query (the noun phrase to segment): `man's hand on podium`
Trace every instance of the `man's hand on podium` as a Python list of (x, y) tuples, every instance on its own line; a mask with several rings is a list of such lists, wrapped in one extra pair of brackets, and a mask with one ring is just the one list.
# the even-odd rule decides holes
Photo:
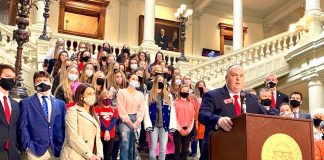
[(222, 129), (226, 131), (230, 131), (232, 128), (233, 123), (229, 117), (223, 117), (219, 118), (217, 125), (222, 128)]

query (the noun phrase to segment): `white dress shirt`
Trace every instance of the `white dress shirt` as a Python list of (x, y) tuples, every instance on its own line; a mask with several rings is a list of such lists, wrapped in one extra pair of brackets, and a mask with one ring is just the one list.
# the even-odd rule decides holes
[(46, 100), (48, 108), (48, 122), (50, 122), (52, 110), (52, 106), (50, 98), (50, 95), (43, 95), (39, 93), (37, 93), (37, 95), (39, 99), (41, 105), (43, 108), (42, 104), (43, 106), (43, 101), (42, 96), (47, 96)]
[[(240, 95), (241, 91), (236, 94), (235, 94), (232, 92), (227, 88), (227, 89), (229, 92), (229, 94), (233, 101), (233, 105), (235, 101), (234, 95), (238, 95), (238, 99), (237, 99), (240, 106), (241, 108), (241, 100)], [(227, 86), (226, 85), (226, 87), (227, 87)]]

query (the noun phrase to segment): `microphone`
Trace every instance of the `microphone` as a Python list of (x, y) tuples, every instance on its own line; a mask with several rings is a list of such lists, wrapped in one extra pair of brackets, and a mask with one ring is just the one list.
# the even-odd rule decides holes
[(242, 92), (240, 93), (241, 105), (242, 105), (241, 109), (241, 113), (244, 114), (246, 113), (246, 96), (245, 98), (246, 94), (247, 93)]
[(258, 104), (258, 107), (262, 110), (265, 115), (268, 115), (267, 112), (266, 112), (264, 107), (259, 103), (255, 97), (250, 95), (254, 101)]

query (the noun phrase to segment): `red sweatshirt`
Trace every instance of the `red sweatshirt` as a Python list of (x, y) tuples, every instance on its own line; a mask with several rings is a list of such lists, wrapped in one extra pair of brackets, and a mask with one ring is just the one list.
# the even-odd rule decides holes
[(101, 137), (104, 137), (104, 134), (107, 129), (110, 133), (110, 138), (114, 138), (115, 134), (115, 130), (116, 122), (118, 118), (118, 113), (117, 108), (111, 107), (108, 108), (98, 107), (99, 106), (95, 107), (95, 112), (98, 114), (100, 122), (101, 130)]

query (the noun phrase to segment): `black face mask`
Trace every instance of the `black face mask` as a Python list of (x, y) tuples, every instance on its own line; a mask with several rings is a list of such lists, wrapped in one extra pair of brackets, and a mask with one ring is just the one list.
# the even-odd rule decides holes
[(89, 62), (87, 61), (91, 58), (88, 56), (84, 57), (82, 57), (82, 61), (85, 62)]
[(108, 54), (112, 52), (111, 51), (108, 47), (104, 47), (103, 50), (104, 52), (105, 50)]
[(265, 85), (269, 88), (274, 88), (276, 85), (276, 83), (272, 81), (270, 81)]
[(138, 76), (138, 80), (139, 82), (143, 82), (143, 77), (142, 76)]
[(266, 106), (271, 106), (272, 102), (272, 100), (270, 99), (261, 99), (261, 105)]
[(163, 73), (155, 73), (155, 76), (163, 75)]
[(51, 85), (49, 85), (43, 82), (41, 82), (41, 83), (36, 86), (35, 85), (35, 90), (38, 92), (45, 92), (51, 89)]
[(320, 124), (322, 120), (320, 118), (317, 118), (313, 119), (314, 126), (317, 126), (317, 128)]
[(180, 96), (183, 98), (188, 98), (189, 94), (190, 93), (184, 92), (180, 92)]
[(0, 83), (0, 85), (3, 89), (8, 91), (12, 89), (16, 84), (16, 83), (15, 79), (11, 78), (1, 78)]
[(106, 58), (108, 57), (105, 56), (101, 57), (102, 62), (103, 61), (106, 61), (108, 59)]
[(300, 101), (294, 100), (290, 100), (290, 105), (294, 108), (296, 108), (300, 106)]
[(100, 86), (104, 85), (105, 81), (105, 79), (103, 78), (97, 78), (97, 85), (101, 85)]
[(172, 79), (172, 75), (168, 73), (163, 73), (163, 77), (168, 81), (170, 81)]
[(125, 53), (129, 53), (130, 52), (128, 48), (124, 48), (123, 52)]
[(164, 88), (164, 84), (162, 82), (158, 82), (158, 89), (163, 89)]
[(200, 96), (201, 98), (204, 92), (203, 87), (197, 87), (199, 88)]

